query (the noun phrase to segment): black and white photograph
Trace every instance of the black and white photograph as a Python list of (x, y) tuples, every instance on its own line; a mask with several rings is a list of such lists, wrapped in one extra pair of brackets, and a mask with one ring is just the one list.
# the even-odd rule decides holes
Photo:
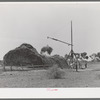
[[(67, 3), (59, 2), (29, 2), (0, 2), (0, 88), (48, 88), (48, 91), (57, 91), (56, 87), (57, 88), (95, 88), (100, 87), (100, 3), (94, 2), (95, 3), (87, 2), (65, 2)], [(54, 88), (56, 89), (49, 89)]]

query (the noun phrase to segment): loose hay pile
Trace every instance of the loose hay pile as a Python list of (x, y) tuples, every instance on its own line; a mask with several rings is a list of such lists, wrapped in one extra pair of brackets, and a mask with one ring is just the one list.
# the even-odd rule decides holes
[(57, 66), (56, 64), (52, 66), (47, 72), (47, 77), (50, 79), (63, 79), (65, 75), (65, 73), (66, 72), (62, 71), (63, 70), (59, 68), (58, 65)]

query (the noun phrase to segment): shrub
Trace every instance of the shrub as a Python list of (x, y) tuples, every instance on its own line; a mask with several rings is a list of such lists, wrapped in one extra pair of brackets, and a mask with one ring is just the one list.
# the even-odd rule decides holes
[(62, 69), (58, 68), (58, 65), (56, 64), (52, 66), (47, 72), (47, 77), (50, 79), (63, 79), (65, 75), (65, 73)]

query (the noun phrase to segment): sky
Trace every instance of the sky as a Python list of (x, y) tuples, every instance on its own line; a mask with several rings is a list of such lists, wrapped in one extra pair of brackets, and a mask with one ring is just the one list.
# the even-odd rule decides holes
[(88, 3), (82, 2), (74, 2), (70, 3), (66, 2), (67, 3), (63, 2), (56, 3), (52, 2), (53, 3), (45, 2), (32, 2), (34, 3), (22, 2), (17, 3), (9, 2), (0, 2), (0, 59), (3, 59), (3, 56), (9, 51), (14, 49), (19, 46), (23, 43), (28, 43), (35, 47), (40, 54), (40, 52), (42, 47), (48, 45), (52, 47), (53, 49), (52, 55), (57, 54), (64, 56), (64, 55), (69, 53), (71, 48), (67, 45), (50, 39), (47, 39), (47, 36), (59, 39), (66, 42), (71, 43), (71, 21), (72, 19), (73, 36), (74, 52), (78, 53), (87, 52), (89, 56), (90, 54), (100, 52), (100, 7), (100, 3), (92, 3), (86, 2)]

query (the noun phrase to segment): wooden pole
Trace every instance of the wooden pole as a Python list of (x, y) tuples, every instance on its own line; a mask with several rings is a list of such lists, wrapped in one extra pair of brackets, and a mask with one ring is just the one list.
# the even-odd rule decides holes
[(72, 24), (72, 20), (71, 22), (71, 45), (72, 43), (71, 48), (71, 52), (72, 62), (73, 64), (73, 37)]
[[(72, 63), (73, 63), (74, 56), (73, 45), (73, 31), (72, 24), (72, 20), (71, 22), (71, 45), (72, 43), (71, 47), (71, 51)], [(78, 72), (78, 60), (77, 57), (75, 62), (76, 62), (75, 66), (76, 64), (76, 72)]]

